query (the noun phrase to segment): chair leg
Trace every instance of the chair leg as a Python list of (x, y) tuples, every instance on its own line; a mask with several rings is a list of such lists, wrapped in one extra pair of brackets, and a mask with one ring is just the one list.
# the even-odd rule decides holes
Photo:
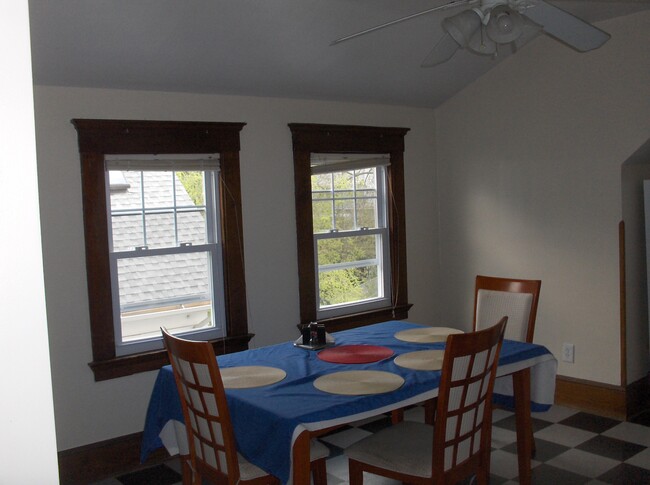
[(190, 455), (180, 455), (181, 462), (182, 476), (182, 485), (193, 485), (195, 481), (195, 475), (192, 469)]
[(359, 485), (363, 484), (363, 471), (360, 465), (360, 463), (355, 461), (356, 460), (349, 459), (349, 485)]
[(327, 485), (327, 481), (326, 462), (325, 458), (313, 461), (310, 465), (312, 471), (313, 485)]
[(392, 424), (397, 424), (403, 421), (404, 417), (404, 411), (401, 407), (400, 409), (393, 410), (391, 413), (391, 420)]
[(435, 421), (435, 416), (437, 404), (437, 397), (424, 402), (424, 410), (425, 414), (424, 419), (425, 419), (425, 423), (430, 425), (434, 425)]

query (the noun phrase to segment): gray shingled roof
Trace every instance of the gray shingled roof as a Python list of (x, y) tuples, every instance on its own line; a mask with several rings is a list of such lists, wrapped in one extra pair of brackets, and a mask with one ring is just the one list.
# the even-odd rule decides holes
[[(118, 261), (120, 300), (123, 310), (136, 306), (151, 306), (155, 303), (164, 305), (180, 301), (207, 300), (209, 291), (206, 253), (194, 253), (123, 259)], [(114, 251), (132, 250), (136, 247), (144, 246), (142, 216), (138, 214), (113, 216), (112, 225)], [(145, 172), (145, 208), (168, 208), (174, 205), (170, 172)], [(175, 246), (173, 213), (169, 211), (158, 214), (146, 214), (146, 244), (150, 249)], [(139, 172), (122, 172), (129, 186), (126, 190), (114, 190), (115, 184), (111, 189), (111, 209), (114, 210), (141, 209), (140, 193), (141, 184)], [(179, 243), (203, 244), (205, 240), (205, 221), (202, 212), (187, 212), (178, 214)], [(176, 207), (196, 207), (179, 179), (175, 177)]]

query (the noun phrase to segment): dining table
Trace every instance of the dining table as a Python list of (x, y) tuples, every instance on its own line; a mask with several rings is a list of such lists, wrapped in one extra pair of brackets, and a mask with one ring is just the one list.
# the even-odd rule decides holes
[[(310, 484), (310, 464), (309, 449), (311, 440), (337, 427), (428, 401), (437, 396), (441, 375), (441, 370), (416, 370), (399, 364), (401, 356), (423, 351), (444, 351), (445, 339), (433, 342), (404, 340), (401, 335), (432, 327), (412, 322), (394, 320), (332, 333), (333, 343), (324, 350), (309, 350), (288, 342), (217, 356), (220, 369), (256, 366), (279, 370), (284, 377), (271, 384), (240, 388), (226, 388), (227, 401), (239, 453), (252, 463), (286, 483), (305, 485)], [(551, 352), (542, 345), (504, 340), (499, 358), (493, 401), (514, 410), (516, 423), (519, 484), (531, 484), (531, 456), (533, 452), (531, 412), (543, 412), (553, 405), (557, 361)], [(141, 448), (141, 461), (145, 461), (151, 452), (164, 446), (171, 455), (179, 454), (186, 459), (189, 452), (181, 406), (171, 366), (164, 366), (158, 372), (147, 409)], [(375, 359), (326, 359), (325, 352), (334, 349), (363, 349), (366, 346), (382, 349)], [(364, 375), (387, 376), (398, 384), (389, 389), (365, 390), (363, 379), (358, 379), (359, 371)], [(328, 389), (321, 384), (333, 377), (353, 375), (358, 382), (352, 382), (353, 389), (340, 392)], [(188, 478), (184, 472), (184, 483)]]

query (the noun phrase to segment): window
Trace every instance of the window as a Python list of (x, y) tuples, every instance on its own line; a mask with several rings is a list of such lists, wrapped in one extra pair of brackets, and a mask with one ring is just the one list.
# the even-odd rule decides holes
[(408, 129), (331, 125), (289, 124), (293, 137), (301, 320), (302, 324), (317, 320), (325, 323), (330, 331), (397, 318), (406, 318), (410, 306), (407, 302), (403, 172), (403, 139)]
[(321, 318), (383, 307), (391, 306), (390, 291), (390, 251), (387, 219), (386, 168), (389, 158), (386, 154), (376, 156), (311, 154), (311, 171), (312, 213), (317, 294), (317, 317)]
[(163, 326), (192, 338), (212, 341), (218, 353), (245, 350), (251, 337), (247, 329), (239, 176), (239, 132), (244, 124), (229, 123), (86, 120), (72, 120), (78, 132), (81, 163), (86, 254), (93, 360), (89, 365), (98, 381), (158, 368), (167, 361), (158, 327)]
[(223, 281), (221, 267), (221, 242), (219, 237), (218, 186), (218, 154), (190, 158), (180, 155), (136, 157), (105, 157), (109, 180), (111, 291), (113, 296), (114, 326), (117, 355), (125, 355), (162, 347), (159, 328), (163, 326), (173, 333), (192, 334), (192, 338), (218, 338), (224, 336), (224, 318)]

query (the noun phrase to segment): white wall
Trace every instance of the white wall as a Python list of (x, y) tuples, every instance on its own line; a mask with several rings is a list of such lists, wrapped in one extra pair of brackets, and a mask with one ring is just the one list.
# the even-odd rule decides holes
[(2, 461), (0, 468), (0, 484), (58, 484), (58, 470), (52, 401), (52, 388), (48, 345), (42, 258), (35, 148), (29, 27), (27, 2), (11, 2), (3, 6), (3, 20), (0, 32), (0, 57), (5, 75), (0, 77), (0, 105), (2, 109), (0, 120), (0, 179), (2, 186), (0, 193), (0, 219), (2, 226), (0, 272), (0, 303), (2, 307), (2, 349), (0, 353), (0, 367), (2, 371), (2, 394), (0, 398), (0, 454)]
[(155, 376), (154, 372), (96, 383), (87, 364), (92, 360), (87, 299), (79, 160), (75, 130), (69, 121), (73, 118), (154, 119), (247, 122), (241, 134), (241, 171), (246, 269), (250, 330), (256, 334), (251, 345), (260, 346), (296, 338), (299, 315), (292, 147), (288, 122), (305, 122), (407, 127), (405, 161), (409, 301), (415, 304), (409, 316), (412, 320), (431, 324), (436, 322), (437, 228), (430, 209), (436, 205), (433, 135), (434, 115), (432, 110), (372, 105), (260, 98), (45, 87), (36, 87), (35, 92), (37, 141), (45, 272), (58, 446), (62, 450), (139, 431), (143, 425), (146, 407)]
[(647, 139), (650, 132), (650, 12), (645, 12), (604, 22), (598, 25), (613, 35), (610, 41), (599, 50), (581, 55), (547, 37), (539, 38), (437, 109), (436, 141), (441, 221), (441, 272), (447, 283), (442, 288), (443, 317), (447, 321), (471, 322), (471, 295), (474, 275), (481, 273), (543, 280), (535, 339), (559, 356), (563, 341), (575, 343), (575, 364), (560, 363), (558, 374), (616, 385), (620, 384), (618, 253), (618, 224), (621, 219), (621, 164)]

